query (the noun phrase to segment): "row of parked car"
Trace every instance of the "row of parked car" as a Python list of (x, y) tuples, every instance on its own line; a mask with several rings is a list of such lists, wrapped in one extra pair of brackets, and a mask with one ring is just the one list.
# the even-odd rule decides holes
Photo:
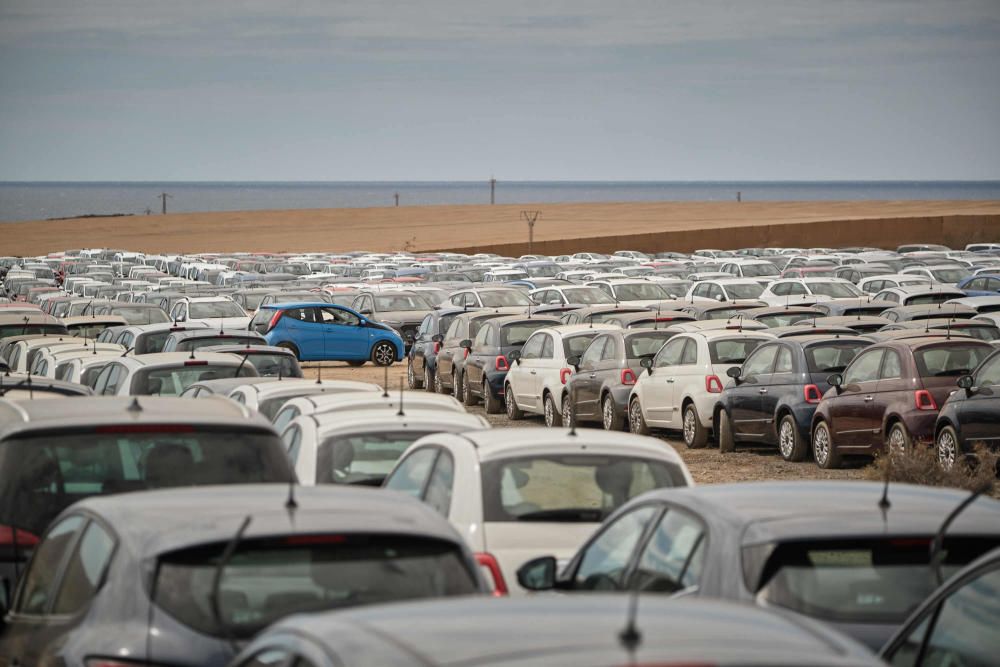
[[(263, 286), (256, 312), (240, 321), (229, 306), (247, 294), (189, 281), (139, 286), (129, 296), (176, 298), (164, 323), (100, 322), (89, 308), (74, 333), (67, 310), (79, 302), (62, 290), (49, 297), (0, 305), (12, 320), (0, 323), (0, 357), (11, 369), (0, 378), (0, 571), (4, 579), (0, 664), (136, 665), (533, 664), (707, 662), (715, 664), (878, 664), (871, 650), (895, 664), (988, 664), (998, 651), (991, 629), (1000, 618), (1000, 503), (978, 497), (952, 522), (945, 520), (971, 497), (961, 492), (868, 483), (780, 483), (697, 486), (672, 446), (643, 434), (654, 427), (680, 430), (688, 447), (754, 441), (738, 431), (734, 406), (731, 442), (716, 431), (715, 407), (748, 387), (761, 397), (785, 385), (760, 380), (812, 368), (832, 389), (791, 381), (814, 414), (839, 388), (849, 395), (852, 366), (877, 349), (879, 374), (904, 335), (837, 329), (816, 312), (789, 323), (802, 310), (868, 308), (868, 297), (774, 306), (699, 298), (647, 301), (648, 287), (677, 280), (608, 278), (611, 302), (547, 304), (538, 289), (608, 293), (588, 284), (451, 286), (417, 315), (411, 335), (378, 297), (405, 297), (412, 306), (431, 281), (349, 284), (302, 278)], [(300, 378), (307, 338), (341, 356), (349, 338), (364, 331), (371, 348), (344, 361), (389, 363), (406, 358), (410, 391), (345, 380)], [(951, 327), (961, 320), (950, 317), (937, 337), (927, 322), (916, 338), (946, 356), (900, 357), (900, 372), (948, 369), (960, 346), (993, 359), (990, 343)], [(117, 288), (153, 259), (112, 250), (62, 255), (63, 280), (107, 259)], [(551, 429), (496, 429), (464, 408), (479, 401), (514, 420), (538, 412)], [(375, 358), (373, 340), (380, 335), (395, 347), (393, 360)], [(687, 385), (700, 386), (711, 408), (683, 400)], [(486, 260), (455, 258), (429, 276)], [(385, 256), (380, 264), (433, 262)], [(621, 254), (632, 268), (650, 265), (640, 257)], [(54, 376), (86, 365), (89, 376)], [(988, 385), (971, 384), (972, 396), (985, 395)], [(843, 316), (870, 324), (863, 311)], [(541, 595), (545, 590), (592, 595)]]

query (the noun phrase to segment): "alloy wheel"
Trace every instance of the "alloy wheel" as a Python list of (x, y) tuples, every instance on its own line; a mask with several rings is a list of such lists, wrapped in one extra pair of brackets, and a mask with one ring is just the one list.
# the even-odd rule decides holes
[(390, 366), (395, 360), (395, 352), (392, 346), (386, 343), (381, 343), (376, 346), (373, 355), (373, 359), (377, 365), (384, 366)]
[(831, 444), (830, 441), (830, 435), (825, 425), (821, 423), (815, 430), (813, 438), (813, 444), (814, 456), (816, 463), (822, 467), (827, 461), (829, 457)]
[(890, 431), (888, 442), (888, 449), (891, 456), (901, 456), (906, 454), (906, 441), (905, 436), (901, 426), (897, 424)]
[(408, 388), (414, 389), (416, 384), (416, 378), (414, 369), (412, 359), (408, 361), (407, 368), (407, 380)]
[(685, 410), (683, 422), (683, 432), (685, 443), (689, 448), (694, 441), (697, 426), (695, 420), (696, 418), (693, 409), (689, 408)]
[(955, 437), (951, 429), (946, 428), (939, 434), (937, 442), (937, 456), (939, 464), (944, 470), (950, 470), (956, 462), (958, 449)]
[(602, 416), (603, 418), (603, 425), (605, 430), (611, 430), (614, 425), (614, 406), (612, 400), (606, 398), (603, 404)]
[(642, 419), (641, 408), (637, 400), (631, 403), (629, 409), (629, 422), (630, 432), (638, 434), (642, 432)]
[(780, 452), (785, 459), (791, 458), (794, 449), (795, 439), (795, 435), (793, 429), (793, 425), (787, 420), (783, 420), (779, 428), (779, 433), (778, 442)]
[(569, 427), (573, 426), (573, 422), (572, 407), (570, 401), (569, 396), (565, 396), (562, 403), (563, 425)]
[(544, 400), (544, 415), (545, 423), (547, 427), (552, 427), (554, 422), (554, 408), (553, 401), (548, 398)]

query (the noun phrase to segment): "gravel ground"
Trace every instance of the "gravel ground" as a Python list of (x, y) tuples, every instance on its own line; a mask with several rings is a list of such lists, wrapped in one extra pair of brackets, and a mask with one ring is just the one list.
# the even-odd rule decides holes
[[(662, 432), (657, 435), (667, 443), (674, 447), (684, 460), (697, 483), (715, 483), (745, 481), (814, 479), (861, 479), (867, 461), (859, 460), (854, 466), (832, 471), (822, 470), (811, 461), (793, 463), (782, 461), (775, 448), (763, 447), (741, 446), (737, 452), (723, 455), (717, 449), (689, 450), (677, 434)], [(305, 377), (316, 377), (320, 371), (324, 379), (346, 379), (376, 383), (382, 385), (387, 376), (389, 388), (398, 392), (401, 382), (405, 385), (406, 363), (396, 364), (386, 371), (371, 364), (358, 368), (335, 362), (323, 362), (321, 370), (313, 363), (304, 366)], [(470, 413), (484, 415), (494, 428), (505, 428), (513, 425), (504, 414), (487, 415), (480, 405), (468, 409)], [(516, 426), (545, 427), (541, 417), (529, 416)]]

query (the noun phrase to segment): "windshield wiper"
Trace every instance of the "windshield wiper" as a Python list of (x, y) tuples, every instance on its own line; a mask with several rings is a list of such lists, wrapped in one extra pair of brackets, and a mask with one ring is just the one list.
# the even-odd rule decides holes
[(590, 508), (562, 508), (558, 509), (542, 510), (524, 513), (516, 516), (517, 521), (537, 521), (542, 522), (547, 521), (570, 522), (602, 522), (605, 516), (605, 511), (600, 509)]

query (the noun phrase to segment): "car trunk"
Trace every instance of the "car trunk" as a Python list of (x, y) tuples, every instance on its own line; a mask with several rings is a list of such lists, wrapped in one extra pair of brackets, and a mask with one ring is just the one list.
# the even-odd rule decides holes
[(549, 555), (555, 556), (559, 563), (559, 570), (563, 569), (578, 549), (601, 524), (596, 523), (502, 521), (483, 523), (483, 534), (487, 552), (497, 559), (509, 591), (513, 596), (525, 593), (517, 582), (517, 570), (523, 563), (538, 556)]

